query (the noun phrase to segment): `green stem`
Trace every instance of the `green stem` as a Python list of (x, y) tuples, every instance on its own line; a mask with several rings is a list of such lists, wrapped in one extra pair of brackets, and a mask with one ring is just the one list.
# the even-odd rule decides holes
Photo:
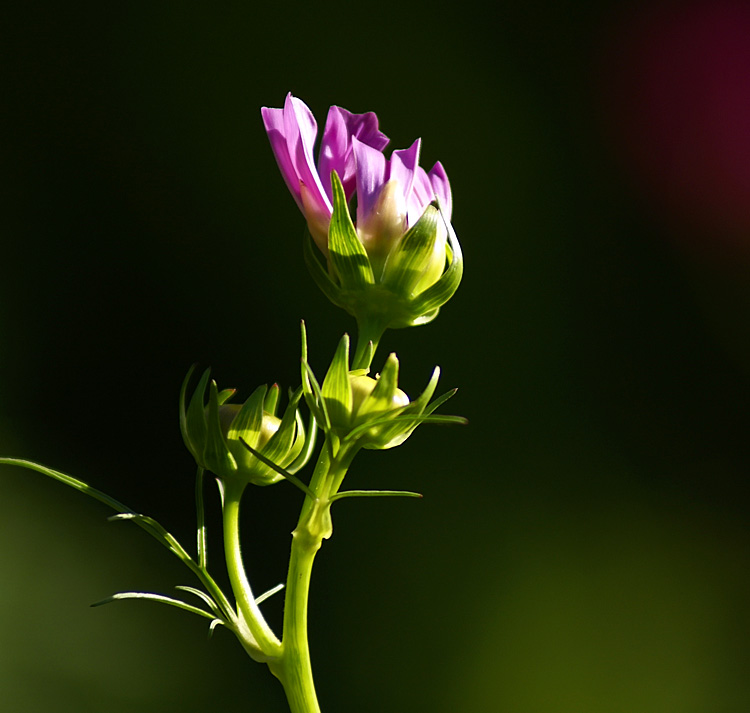
[[(352, 363), (352, 369), (364, 369), (369, 368), (372, 358), (377, 350), (380, 340), (385, 332), (386, 328), (376, 321), (358, 320), (358, 335), (356, 351)], [(372, 351), (369, 359), (367, 358), (368, 352), (368, 345), (372, 341)]]
[(291, 713), (320, 713), (312, 675), (307, 628), (307, 616), (311, 576), (314, 559), (323, 541), (331, 536), (330, 501), (350, 464), (353, 454), (341, 453), (331, 462), (328, 449), (324, 444), (309, 487), (317, 495), (314, 500), (309, 497), (305, 499), (297, 526), (294, 530), (286, 588), (281, 659), (268, 663), (271, 670), (279, 679), (284, 687)]
[(266, 661), (281, 655), (281, 643), (268, 625), (257, 604), (245, 572), (241, 551), (239, 525), (240, 503), (243, 487), (237, 487), (227, 484), (224, 496), (223, 515), (225, 555), (228, 574), (241, 617), (264, 656)]

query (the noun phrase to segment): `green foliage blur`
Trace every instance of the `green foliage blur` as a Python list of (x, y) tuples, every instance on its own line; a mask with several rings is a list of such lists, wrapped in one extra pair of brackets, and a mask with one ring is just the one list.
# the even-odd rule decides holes
[[(460, 387), (447, 411), (469, 417), (468, 428), (421, 427), (400, 449), (362, 454), (348, 477), (348, 487), (418, 490), (424, 500), (346, 500), (334, 507), (334, 534), (315, 562), (310, 613), (313, 663), (323, 711), (364, 713), (745, 713), (750, 707), (749, 537), (748, 533), (750, 243), (723, 240), (727, 227), (676, 211), (632, 164), (612, 98), (627, 67), (617, 49), (623, 26), (638, 25), (641, 3), (498, 3), (491, 19), (484, 4), (405, 2), (372, 5), (209, 3), (18, 4), (3, 24), (2, 275), (0, 282), (0, 455), (29, 458), (74, 475), (162, 522), (187, 546), (193, 545), (193, 462), (181, 441), (177, 419), (178, 387), (194, 361), (245, 399), (259, 383), (299, 384), (299, 319), (307, 322), (312, 366), (322, 374), (351, 318), (327, 303), (305, 271), (302, 255), (303, 222), (279, 175), (260, 121), (260, 105), (281, 106), (288, 90), (309, 103), (322, 127), (329, 104), (377, 113), (394, 149), (423, 138), (422, 166), (442, 160), (454, 190), (454, 224), (465, 253), (465, 282), (433, 324), (386, 334), (375, 364), (398, 351), (401, 388), (415, 396), (439, 363), (443, 388)], [(280, 685), (220, 628), (209, 641), (203, 620), (144, 601), (87, 606), (119, 590), (173, 592), (174, 585), (195, 584), (175, 559), (129, 523), (108, 523), (106, 508), (37, 474), (3, 467), (0, 471), (0, 700), (7, 713), (285, 712)], [(302, 500), (293, 486), (284, 483), (251, 492), (243, 534), (253, 584), (259, 593), (284, 580), (290, 536)], [(208, 492), (210, 556), (221, 563), (217, 495)], [(278, 629), (282, 601), (264, 603)]]

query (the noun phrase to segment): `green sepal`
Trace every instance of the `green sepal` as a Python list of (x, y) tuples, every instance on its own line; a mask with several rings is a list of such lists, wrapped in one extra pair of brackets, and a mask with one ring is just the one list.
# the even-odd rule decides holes
[(193, 364), (188, 371), (182, 383), (179, 396), (179, 418), (180, 428), (184, 443), (192, 454), (196, 449), (192, 441), (189, 433), (186, 406), (186, 393), (188, 384), (195, 369), (196, 364)]
[(389, 254), (383, 271), (384, 277), (383, 284), (396, 294), (406, 298), (410, 298), (428, 266), (432, 262), (435, 245), (439, 212), (434, 206), (430, 205), (426, 209), (416, 224), (409, 229)]
[(225, 404), (236, 393), (236, 389), (224, 389), (218, 393), (218, 403), (220, 406)]
[(308, 230), (306, 230), (304, 241), (304, 257), (307, 268), (316, 284), (330, 301), (337, 306), (347, 310), (347, 307), (344, 301), (341, 288), (333, 281), (328, 273), (321, 263), (318, 257), (319, 251), (313, 239)]
[(270, 415), (276, 416), (280, 394), (280, 386), (275, 382), (268, 390), (264, 403), (263, 409)]
[(304, 445), (305, 431), (299, 426), (298, 413), (298, 408), (302, 395), (301, 386), (291, 397), (278, 429), (263, 447), (263, 454), (273, 462), (277, 462), (284, 466), (291, 463), (298, 457)]
[(299, 433), (303, 434), (304, 445), (303, 448), (293, 463), (288, 466), (287, 471), (293, 474), (295, 474), (303, 467), (307, 464), (312, 456), (317, 439), (317, 426), (315, 417), (311, 412), (308, 427), (305, 429), (303, 420), (298, 408), (296, 415)]
[(331, 172), (331, 181), (333, 197), (333, 211), (329, 227), (328, 244), (330, 261), (343, 290), (352, 291), (361, 291), (368, 285), (374, 284), (374, 274), (368, 255), (358, 236), (350, 215), (345, 193), (340, 179), (335, 170)]
[(218, 389), (215, 381), (211, 381), (209, 388), (209, 401), (206, 421), (207, 429), (204, 456), (206, 468), (218, 476), (224, 478), (231, 477), (237, 470), (237, 464), (228, 447), (222, 431), (219, 414)]
[(255, 389), (232, 420), (227, 431), (227, 440), (236, 441), (241, 437), (253, 446), (258, 442), (261, 432), (263, 421), (264, 403), (268, 389), (266, 385), (261, 385)]
[[(187, 447), (192, 453), (198, 464), (205, 467), (205, 454), (207, 431), (205, 403), (205, 393), (210, 375), (210, 369), (205, 369), (190, 401), (186, 415), (186, 429), (187, 435), (185, 439)], [(192, 368), (188, 376), (192, 373)]]
[(333, 428), (346, 428), (351, 421), (352, 415), (353, 397), (351, 384), (349, 376), (349, 334), (344, 334), (339, 343), (335, 354), (322, 385), (321, 393)]
[[(426, 321), (431, 321), (437, 314), (437, 310), (451, 298), (456, 291), (461, 281), (463, 274), (463, 257), (459, 241), (453, 228), (435, 200), (433, 204), (438, 205), (441, 217), (447, 230), (448, 239), (447, 256), (450, 260), (449, 266), (435, 284), (423, 291), (413, 300), (412, 305), (415, 312), (427, 318)], [(415, 322), (421, 324), (425, 321)]]
[(360, 407), (356, 415), (358, 422), (368, 414), (380, 415), (382, 413), (387, 412), (394, 415), (402, 410), (393, 408), (393, 400), (398, 388), (398, 380), (399, 362), (395, 353), (391, 353), (388, 357), (371, 394)]
[(424, 411), (433, 395), (437, 386), (441, 372), (439, 366), (435, 366), (433, 372), (427, 385), (419, 397), (410, 404), (407, 410), (410, 414), (411, 412), (420, 413)]
[(306, 327), (303, 319), (300, 324), (301, 330), (301, 377), (304, 397), (309, 408), (314, 418), (324, 431), (326, 433), (330, 432), (331, 426), (330, 419), (322, 395), (321, 390), (314, 373), (307, 360), (307, 352), (308, 354), (307, 342)]

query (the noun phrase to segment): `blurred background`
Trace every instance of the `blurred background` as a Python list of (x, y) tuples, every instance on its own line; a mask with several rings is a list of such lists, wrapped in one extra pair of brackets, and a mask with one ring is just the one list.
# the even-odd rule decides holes
[[(313, 366), (322, 373), (350, 319), (325, 301), (305, 271), (301, 254), (302, 220), (279, 175), (260, 120), (260, 106), (281, 106), (288, 90), (308, 102), (322, 127), (329, 104), (376, 113), (393, 149), (423, 138), (422, 166), (442, 160), (454, 190), (454, 223), (466, 256), (465, 282), (434, 324), (386, 334), (381, 353), (399, 352), (402, 389), (415, 396), (439, 363), (445, 388), (461, 387), (447, 411), (469, 417), (468, 428), (423, 427), (400, 449), (362, 454), (349, 477), (349, 487), (418, 489), (425, 500), (350, 500), (334, 508), (335, 534), (317, 557), (311, 600), (311, 644), (317, 686), (325, 712), (743, 713), (750, 708), (748, 414), (750, 379), (750, 9), (746, 2), (498, 2), (491, 17), (484, 2), (370, 4), (129, 3), (18, 3), (3, 20), (2, 239), (0, 294), (0, 453), (58, 467), (157, 518), (187, 545), (193, 544), (193, 462), (181, 443), (176, 409), (180, 383), (192, 362), (211, 366), (220, 385), (247, 395), (260, 383), (299, 383), (299, 318), (307, 320)], [(177, 561), (133, 525), (107, 523), (108, 509), (35, 473), (0, 469), (0, 699), (8, 713), (284, 712), (283, 689), (222, 630), (209, 641), (203, 620), (152, 603), (126, 602), (91, 610), (89, 604), (122, 589), (174, 593), (174, 585), (195, 583)], [(256, 591), (282, 582), (301, 496), (284, 483), (249, 496), (243, 536)], [(209, 543), (220, 575), (217, 493), (208, 489)], [(264, 605), (278, 629), (282, 598)]]

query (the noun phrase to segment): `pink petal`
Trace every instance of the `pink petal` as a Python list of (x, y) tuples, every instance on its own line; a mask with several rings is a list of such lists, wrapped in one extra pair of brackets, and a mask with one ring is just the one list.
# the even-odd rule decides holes
[(317, 133), (317, 125), (311, 111), (301, 100), (289, 94), (286, 100), (283, 112), (284, 129), (289, 155), (299, 181), (305, 185), (308, 192), (309, 199), (330, 216), (332, 210), (330, 202), (325, 194), (313, 160), (313, 149)]
[(387, 162), (382, 152), (364, 143), (353, 137), (352, 141), (356, 167), (357, 217), (358, 224), (364, 222), (376, 203), (380, 190), (386, 179)]
[(299, 184), (299, 177), (289, 154), (284, 126), (283, 109), (262, 107), (261, 111), (263, 122), (269, 138), (273, 152), (283, 178), (299, 207), (304, 211), (301, 199)]
[(403, 202), (406, 207), (408, 216), (410, 205), (413, 203), (412, 192), (415, 176), (419, 169), (418, 165), (421, 140), (417, 139), (408, 149), (394, 151), (391, 158), (389, 179), (394, 179), (398, 182), (403, 198)]
[(437, 162), (430, 171), (428, 175), (434, 192), (438, 199), (441, 207), (445, 214), (448, 221), (450, 221), (452, 214), (452, 194), (449, 181), (446, 173), (441, 163)]
[(407, 222), (410, 227), (414, 225), (423, 214), (425, 209), (434, 198), (434, 194), (432, 186), (427, 174), (421, 167), (418, 167), (414, 179), (413, 187), (407, 203)]
[(332, 170), (336, 170), (342, 182), (347, 199), (351, 199), (356, 187), (356, 166), (352, 146), (352, 138), (354, 137), (375, 149), (382, 150), (388, 143), (388, 138), (379, 131), (377, 116), (372, 112), (361, 114), (354, 114), (340, 107), (332, 106), (329, 111), (321, 145), (318, 164), (320, 177), (328, 198), (332, 200), (330, 176)]

